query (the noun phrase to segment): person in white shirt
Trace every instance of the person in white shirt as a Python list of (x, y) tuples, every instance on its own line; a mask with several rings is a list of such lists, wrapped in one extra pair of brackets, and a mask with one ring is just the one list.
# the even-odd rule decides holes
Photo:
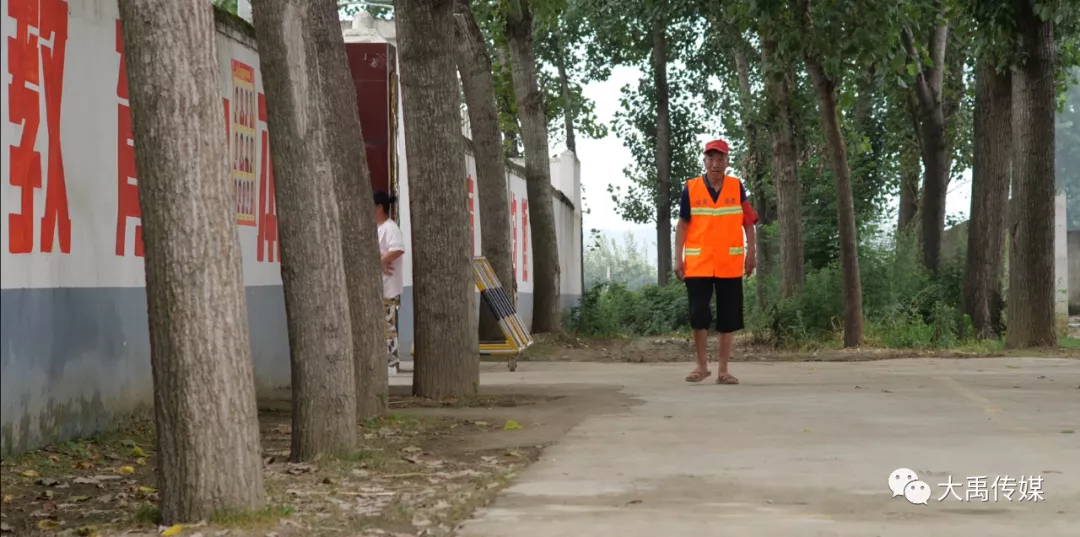
[(375, 216), (377, 224), (383, 287), (383, 298), (386, 326), (386, 338), (388, 354), (389, 374), (397, 374), (399, 365), (398, 312), (400, 308), (400, 298), (403, 291), (403, 257), (405, 246), (402, 232), (394, 220), (389, 218), (391, 204), (396, 201), (396, 197), (381, 191), (374, 192)]

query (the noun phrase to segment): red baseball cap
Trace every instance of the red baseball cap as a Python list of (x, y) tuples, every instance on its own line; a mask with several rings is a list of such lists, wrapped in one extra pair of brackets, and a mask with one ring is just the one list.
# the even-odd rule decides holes
[(729, 154), (729, 148), (728, 143), (722, 139), (718, 139), (708, 142), (705, 146), (704, 152), (707, 153), (710, 151), (719, 151), (725, 154)]

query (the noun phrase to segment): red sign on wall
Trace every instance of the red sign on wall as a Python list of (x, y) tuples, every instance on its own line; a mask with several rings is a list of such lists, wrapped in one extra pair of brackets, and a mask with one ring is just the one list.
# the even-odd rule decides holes
[[(8, 72), (12, 77), (8, 92), (9, 121), (22, 128), (18, 144), (10, 147), (8, 158), (10, 163), (10, 185), (20, 189), (19, 211), (8, 214), (9, 232), (9, 253), (25, 254), (34, 252), (35, 226), (40, 225), (40, 252), (51, 253), (58, 238), (61, 253), (71, 253), (71, 229), (60, 135), (60, 126), (66, 46), (68, 35), (68, 6), (66, 0), (23, 0), (9, 2), (7, 15), (16, 22), (15, 36), (7, 38)], [(44, 212), (40, 222), (36, 221), (34, 212), (35, 192), (43, 187), (41, 154), (35, 147), (41, 123), (40, 110), (43, 97), (45, 105), (48, 154)]]
[(475, 227), (475, 182), (470, 173), (467, 177), (468, 199), (468, 204), (470, 228), (472, 255), (476, 256), (477, 254)]

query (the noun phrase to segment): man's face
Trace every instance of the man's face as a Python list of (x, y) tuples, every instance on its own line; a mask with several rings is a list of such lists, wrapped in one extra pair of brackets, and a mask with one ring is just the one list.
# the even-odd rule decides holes
[(719, 151), (709, 151), (704, 158), (704, 162), (707, 172), (714, 174), (723, 174), (726, 172), (728, 165), (728, 155)]

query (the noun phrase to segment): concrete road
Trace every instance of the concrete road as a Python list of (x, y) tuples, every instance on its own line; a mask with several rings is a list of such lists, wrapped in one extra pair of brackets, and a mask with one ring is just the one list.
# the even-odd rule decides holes
[[(517, 478), (489, 507), (481, 510), (459, 532), (464, 537), (841, 536), (1075, 536), (1080, 535), (1080, 359), (922, 359), (851, 363), (736, 363), (731, 371), (743, 381), (739, 386), (715, 386), (716, 375), (696, 386), (683, 381), (690, 364), (606, 364), (524, 363), (512, 374), (501, 364), (484, 364), (483, 385), (587, 383), (621, 385), (624, 393), (643, 402), (586, 418)], [(889, 491), (889, 477), (898, 468), (911, 469), (928, 488), (927, 504), (918, 505)], [(944, 483), (958, 483), (953, 496)]]

